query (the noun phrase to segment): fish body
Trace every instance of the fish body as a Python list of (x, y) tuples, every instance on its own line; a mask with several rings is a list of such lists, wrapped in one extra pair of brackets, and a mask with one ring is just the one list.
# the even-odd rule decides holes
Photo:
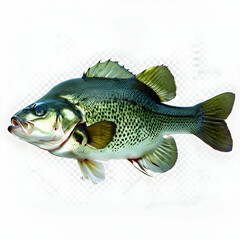
[(60, 83), (37, 101), (15, 114), (12, 119), (12, 125), (8, 130), (20, 138), (48, 151), (57, 156), (77, 159), (84, 177), (97, 183), (105, 179), (104, 168), (101, 162), (111, 159), (127, 159), (141, 171), (148, 174), (150, 170), (156, 172), (165, 172), (173, 167), (177, 159), (177, 149), (175, 141), (171, 134), (178, 133), (189, 133), (197, 136), (215, 149), (222, 151), (230, 151), (232, 147), (232, 138), (224, 120), (231, 112), (234, 100), (234, 93), (224, 93), (204, 102), (191, 107), (180, 107), (170, 106), (163, 103), (174, 98), (176, 94), (176, 88), (173, 76), (167, 67), (163, 66), (152, 67), (135, 76), (116, 62), (109, 61), (98, 63), (87, 71), (82, 78), (73, 79)]
[[(101, 79), (73, 79), (58, 85), (62, 89), (68, 89), (68, 86), (77, 86), (70, 95), (63, 96), (72, 102), (79, 104), (83, 119), (81, 120), (88, 126), (99, 122), (106, 121), (114, 122), (116, 125), (116, 132), (111, 142), (103, 149), (96, 149), (93, 152), (91, 147), (87, 148), (83, 145), (79, 146), (78, 142), (76, 142), (74, 134), (72, 134), (68, 142), (60, 148), (51, 153), (61, 156), (68, 157), (68, 153), (67, 149), (71, 149), (74, 145), (76, 149), (69, 154), (74, 154), (74, 159), (80, 156), (84, 159), (94, 160), (96, 159), (105, 161), (114, 158), (139, 158), (147, 151), (154, 149), (162, 139), (165, 134), (184, 132), (189, 132), (194, 128), (198, 127), (196, 108), (192, 107), (186, 108), (172, 108), (163, 104), (159, 104), (159, 99), (154, 99), (152, 95), (148, 96), (138, 91), (132, 91), (136, 78), (128, 81), (107, 79), (105, 82)], [(181, 117), (174, 117), (177, 113), (181, 113)], [(82, 96), (77, 94), (79, 92), (84, 94)], [(88, 88), (92, 91), (84, 90)]]

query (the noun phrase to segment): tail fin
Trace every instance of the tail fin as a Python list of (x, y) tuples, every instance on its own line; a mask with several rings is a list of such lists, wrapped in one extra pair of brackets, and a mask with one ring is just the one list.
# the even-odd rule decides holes
[(234, 93), (227, 92), (222, 94), (221, 94), (210, 99), (202, 103), (198, 104), (202, 113), (202, 121), (201, 126), (198, 132), (193, 133), (198, 137), (213, 148), (220, 151), (227, 152), (232, 151), (232, 138), (229, 130), (226, 123), (225, 123), (224, 119), (226, 119), (231, 112), (234, 103), (235, 97)]

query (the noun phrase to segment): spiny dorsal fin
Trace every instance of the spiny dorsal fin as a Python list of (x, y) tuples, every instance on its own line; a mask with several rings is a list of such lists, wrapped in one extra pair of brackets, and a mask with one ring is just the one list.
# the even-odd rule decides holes
[(93, 78), (93, 77), (98, 78), (112, 78), (127, 79), (135, 76), (125, 68), (124, 67), (124, 66), (119, 65), (118, 62), (114, 62), (110, 60), (108, 60), (104, 62), (99, 62), (92, 67), (88, 69), (85, 75), (86, 77)]
[(177, 159), (177, 149), (176, 144), (174, 138), (168, 135), (164, 136), (163, 140), (156, 150), (146, 155), (140, 160), (138, 160), (138, 164), (144, 169), (150, 170), (154, 172), (158, 172), (162, 173), (167, 171), (171, 169), (175, 164)]
[(116, 130), (116, 125), (114, 122), (108, 121), (101, 121), (103, 122), (98, 122), (92, 125), (91, 125), (86, 129), (88, 133), (89, 138), (87, 144), (93, 147), (98, 149), (102, 149), (106, 147), (112, 140)]
[(175, 83), (174, 78), (170, 71), (167, 67), (162, 65), (163, 66), (160, 66), (152, 67), (142, 72), (136, 76), (137, 80), (138, 80), (150, 87), (150, 88), (156, 92), (162, 102), (168, 101), (172, 99), (176, 96), (176, 87)]
[(93, 183), (97, 183), (102, 182), (105, 178), (105, 172), (103, 164), (99, 162), (92, 160), (84, 160), (78, 159), (78, 163), (81, 170), (84, 178), (87, 179), (91, 180)]

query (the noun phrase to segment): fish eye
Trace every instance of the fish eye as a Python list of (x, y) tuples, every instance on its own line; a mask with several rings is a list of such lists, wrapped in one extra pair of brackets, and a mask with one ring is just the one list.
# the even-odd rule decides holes
[(47, 111), (45, 106), (41, 105), (38, 105), (34, 107), (34, 111), (35, 115), (40, 116), (41, 116), (45, 115)]

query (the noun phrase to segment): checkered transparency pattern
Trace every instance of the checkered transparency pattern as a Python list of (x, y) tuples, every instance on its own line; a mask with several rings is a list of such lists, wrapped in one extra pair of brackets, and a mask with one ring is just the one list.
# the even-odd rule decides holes
[[(178, 149), (178, 160), (174, 168), (165, 174), (153, 174), (153, 177), (149, 177), (136, 170), (127, 160), (112, 160), (105, 164), (106, 174), (106, 179), (103, 183), (96, 185), (90, 182), (82, 180), (82, 176), (76, 160), (57, 157), (34, 147), (27, 152), (25, 164), (27, 173), (30, 181), (35, 181), (37, 187), (50, 198), (58, 199), (73, 204), (77, 204), (90, 203), (97, 198), (101, 202), (111, 201), (112, 202), (120, 201), (128, 203), (133, 201), (137, 204), (148, 206), (152, 206), (160, 204), (166, 204), (170, 202), (185, 203), (193, 202), (197, 199), (198, 188), (203, 186), (207, 182), (207, 177), (204, 172), (204, 167), (216, 156), (216, 152), (211, 149), (194, 136), (182, 135), (175, 135)], [(41, 70), (34, 69), (34, 62), (29, 64), (25, 69), (28, 73), (28, 77), (35, 80), (29, 86), (29, 94), (21, 98), (19, 103), (16, 105), (16, 109), (26, 106), (35, 101), (57, 84), (68, 79), (81, 77), (86, 70), (100, 60), (104, 61), (110, 58), (118, 61), (136, 75), (137, 74), (150, 67), (162, 64), (168, 66), (174, 75), (177, 87), (177, 96), (168, 104), (179, 106), (191, 106), (230, 89), (226, 82), (221, 81), (221, 71), (218, 69), (214, 69), (209, 66), (205, 54), (204, 42), (195, 41), (190, 45), (182, 45), (170, 52), (168, 56), (163, 56), (159, 53), (149, 56), (144, 56), (140, 59), (126, 53), (119, 52), (115, 50), (106, 50), (83, 57), (78, 57), (82, 54), (73, 40), (69, 39), (64, 43), (62, 51), (56, 53), (67, 59), (64, 66), (58, 69), (57, 73), (43, 65)]]

